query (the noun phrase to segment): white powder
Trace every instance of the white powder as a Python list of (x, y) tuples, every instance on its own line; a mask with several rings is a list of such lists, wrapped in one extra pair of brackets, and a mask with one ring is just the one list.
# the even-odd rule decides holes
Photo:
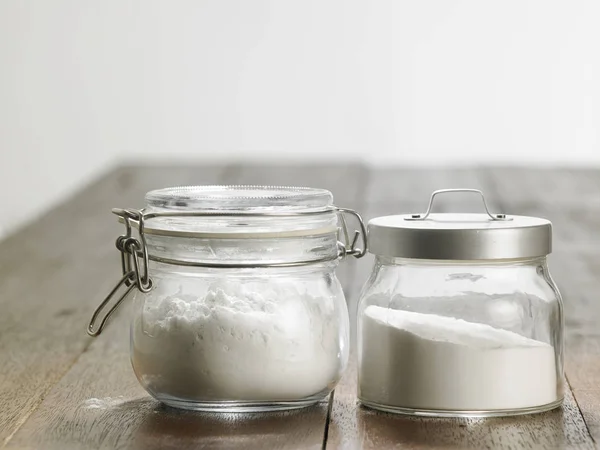
[[(232, 280), (204, 287), (201, 298), (180, 292), (167, 296), (160, 288), (153, 291), (147, 298), (141, 315), (133, 322), (133, 366), (143, 384), (155, 394), (196, 401), (236, 400), (241, 401), (296, 400), (318, 395), (325, 396), (338, 380), (347, 358), (347, 339), (340, 336), (340, 329), (346, 330), (339, 317), (343, 317), (330, 292), (309, 294), (298, 290), (293, 282), (239, 283)], [(194, 291), (188, 287), (185, 292)]]
[(104, 410), (119, 407), (127, 402), (122, 395), (114, 398), (109, 397), (99, 398), (92, 398), (88, 399), (83, 403), (83, 407), (87, 409), (100, 409)]
[(557, 382), (554, 350), (551, 345), (486, 325), (447, 317), (396, 310), (375, 306), (365, 308), (362, 326), (362, 342), (359, 389), (360, 400), (384, 405), (418, 409), (451, 410), (495, 410), (524, 408), (549, 404), (557, 400)]

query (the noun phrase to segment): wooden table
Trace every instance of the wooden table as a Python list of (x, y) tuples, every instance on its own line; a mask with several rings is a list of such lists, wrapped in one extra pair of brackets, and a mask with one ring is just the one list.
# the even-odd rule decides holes
[[(36, 449), (269, 448), (475, 448), (533, 449), (540, 448), (595, 448), (600, 436), (600, 170), (538, 170), (509, 168), (444, 170), (402, 169), (370, 169), (359, 164), (333, 165), (263, 166), (240, 165), (185, 167), (127, 167), (114, 170), (47, 214), (0, 243), (0, 448)], [(120, 310), (102, 335), (93, 341), (84, 331), (91, 313), (118, 278), (119, 264), (113, 241), (122, 230), (110, 213), (111, 207), (141, 207), (145, 191), (173, 184), (293, 184), (328, 188), (334, 193), (337, 205), (357, 209), (367, 218), (384, 214), (423, 211), (432, 190), (451, 187), (482, 188), (495, 211), (546, 217), (554, 222), (555, 250), (550, 261), (551, 270), (565, 298), (566, 324), (566, 370), (569, 386), (564, 407), (544, 414), (502, 419), (417, 419), (369, 411), (356, 405), (356, 382), (354, 361), (329, 401), (307, 409), (289, 413), (214, 416), (168, 409), (150, 398), (138, 384), (130, 368), (127, 307)], [(339, 276), (345, 288), (353, 319), (358, 290), (370, 271), (371, 256), (358, 260), (346, 260), (340, 265)], [(441, 200), (440, 210), (460, 210), (477, 207), (468, 195)]]

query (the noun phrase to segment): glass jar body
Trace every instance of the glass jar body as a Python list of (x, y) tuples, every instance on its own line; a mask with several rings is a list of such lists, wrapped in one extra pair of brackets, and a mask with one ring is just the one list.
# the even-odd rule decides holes
[(367, 406), (393, 412), (423, 415), (448, 416), (487, 416), (521, 414), (549, 410), (561, 404), (563, 397), (563, 309), (561, 297), (549, 274), (545, 258), (523, 260), (485, 261), (436, 261), (378, 257), (372, 275), (363, 290), (358, 309), (359, 370), (358, 391), (360, 401)]
[(146, 294), (139, 292), (135, 293), (131, 331), (131, 359), (134, 370), (141, 384), (152, 396), (169, 405), (189, 409), (219, 411), (256, 411), (298, 408), (317, 402), (329, 394), (339, 380), (348, 360), (349, 325), (345, 299), (334, 271), (337, 264), (337, 260), (295, 267), (229, 268), (188, 267), (151, 262), (152, 290)]

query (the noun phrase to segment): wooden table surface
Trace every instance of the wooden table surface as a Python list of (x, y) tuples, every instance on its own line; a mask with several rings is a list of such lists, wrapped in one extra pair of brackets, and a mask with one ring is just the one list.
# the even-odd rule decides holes
[[(509, 168), (437, 169), (371, 169), (359, 164), (331, 165), (273, 166), (246, 165), (166, 167), (124, 167), (112, 171), (42, 217), (0, 242), (0, 449), (146, 449), (239, 448), (243, 449), (294, 448), (396, 448), (419, 449), (441, 448), (480, 449), (595, 448), (600, 439), (600, 183), (600, 170), (573, 170)], [(303, 185), (331, 189), (337, 205), (357, 209), (367, 218), (385, 214), (423, 211), (433, 189), (456, 187), (482, 188), (494, 211), (545, 217), (554, 222), (555, 250), (549, 266), (564, 296), (566, 319), (566, 371), (569, 387), (563, 408), (538, 415), (496, 419), (419, 419), (374, 412), (356, 406), (356, 371), (354, 359), (330, 401), (296, 412), (247, 415), (193, 413), (167, 408), (150, 398), (137, 383), (129, 362), (128, 308), (121, 308), (102, 335), (94, 340), (84, 332), (91, 313), (119, 277), (119, 258), (113, 242), (122, 229), (110, 212), (111, 207), (142, 207), (144, 193), (153, 188), (186, 184), (243, 184)], [(371, 270), (372, 257), (341, 262), (339, 270), (353, 320), (359, 289)], [(464, 195), (440, 200), (440, 211), (476, 209), (476, 199)]]

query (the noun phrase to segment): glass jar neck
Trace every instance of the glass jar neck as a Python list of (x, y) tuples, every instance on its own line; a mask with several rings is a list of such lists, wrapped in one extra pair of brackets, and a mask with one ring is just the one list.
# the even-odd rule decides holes
[(372, 275), (371, 284), (394, 287), (401, 286), (403, 296), (417, 298), (453, 296), (457, 292), (469, 292), (476, 288), (487, 294), (506, 295), (523, 291), (528, 286), (525, 291), (533, 293), (543, 298), (552, 298), (551, 290), (556, 290), (549, 274), (546, 257), (522, 259), (478, 261), (417, 260), (412, 259), (379, 257)]
[(503, 259), (495, 260), (438, 260), (416, 259), (382, 256), (376, 255), (376, 261), (378, 265), (408, 265), (439, 266), (504, 266), (527, 265), (535, 266), (547, 264), (547, 257), (544, 256), (533, 258)]
[(282, 266), (287, 265), (291, 266), (333, 261), (338, 261), (338, 241), (336, 231), (328, 234), (275, 238), (226, 238), (222, 239), (208, 238), (189, 238), (154, 235), (146, 236), (149, 256), (152, 261), (184, 265), (200, 265), (220, 267), (229, 266), (263, 266), (267, 265)]

